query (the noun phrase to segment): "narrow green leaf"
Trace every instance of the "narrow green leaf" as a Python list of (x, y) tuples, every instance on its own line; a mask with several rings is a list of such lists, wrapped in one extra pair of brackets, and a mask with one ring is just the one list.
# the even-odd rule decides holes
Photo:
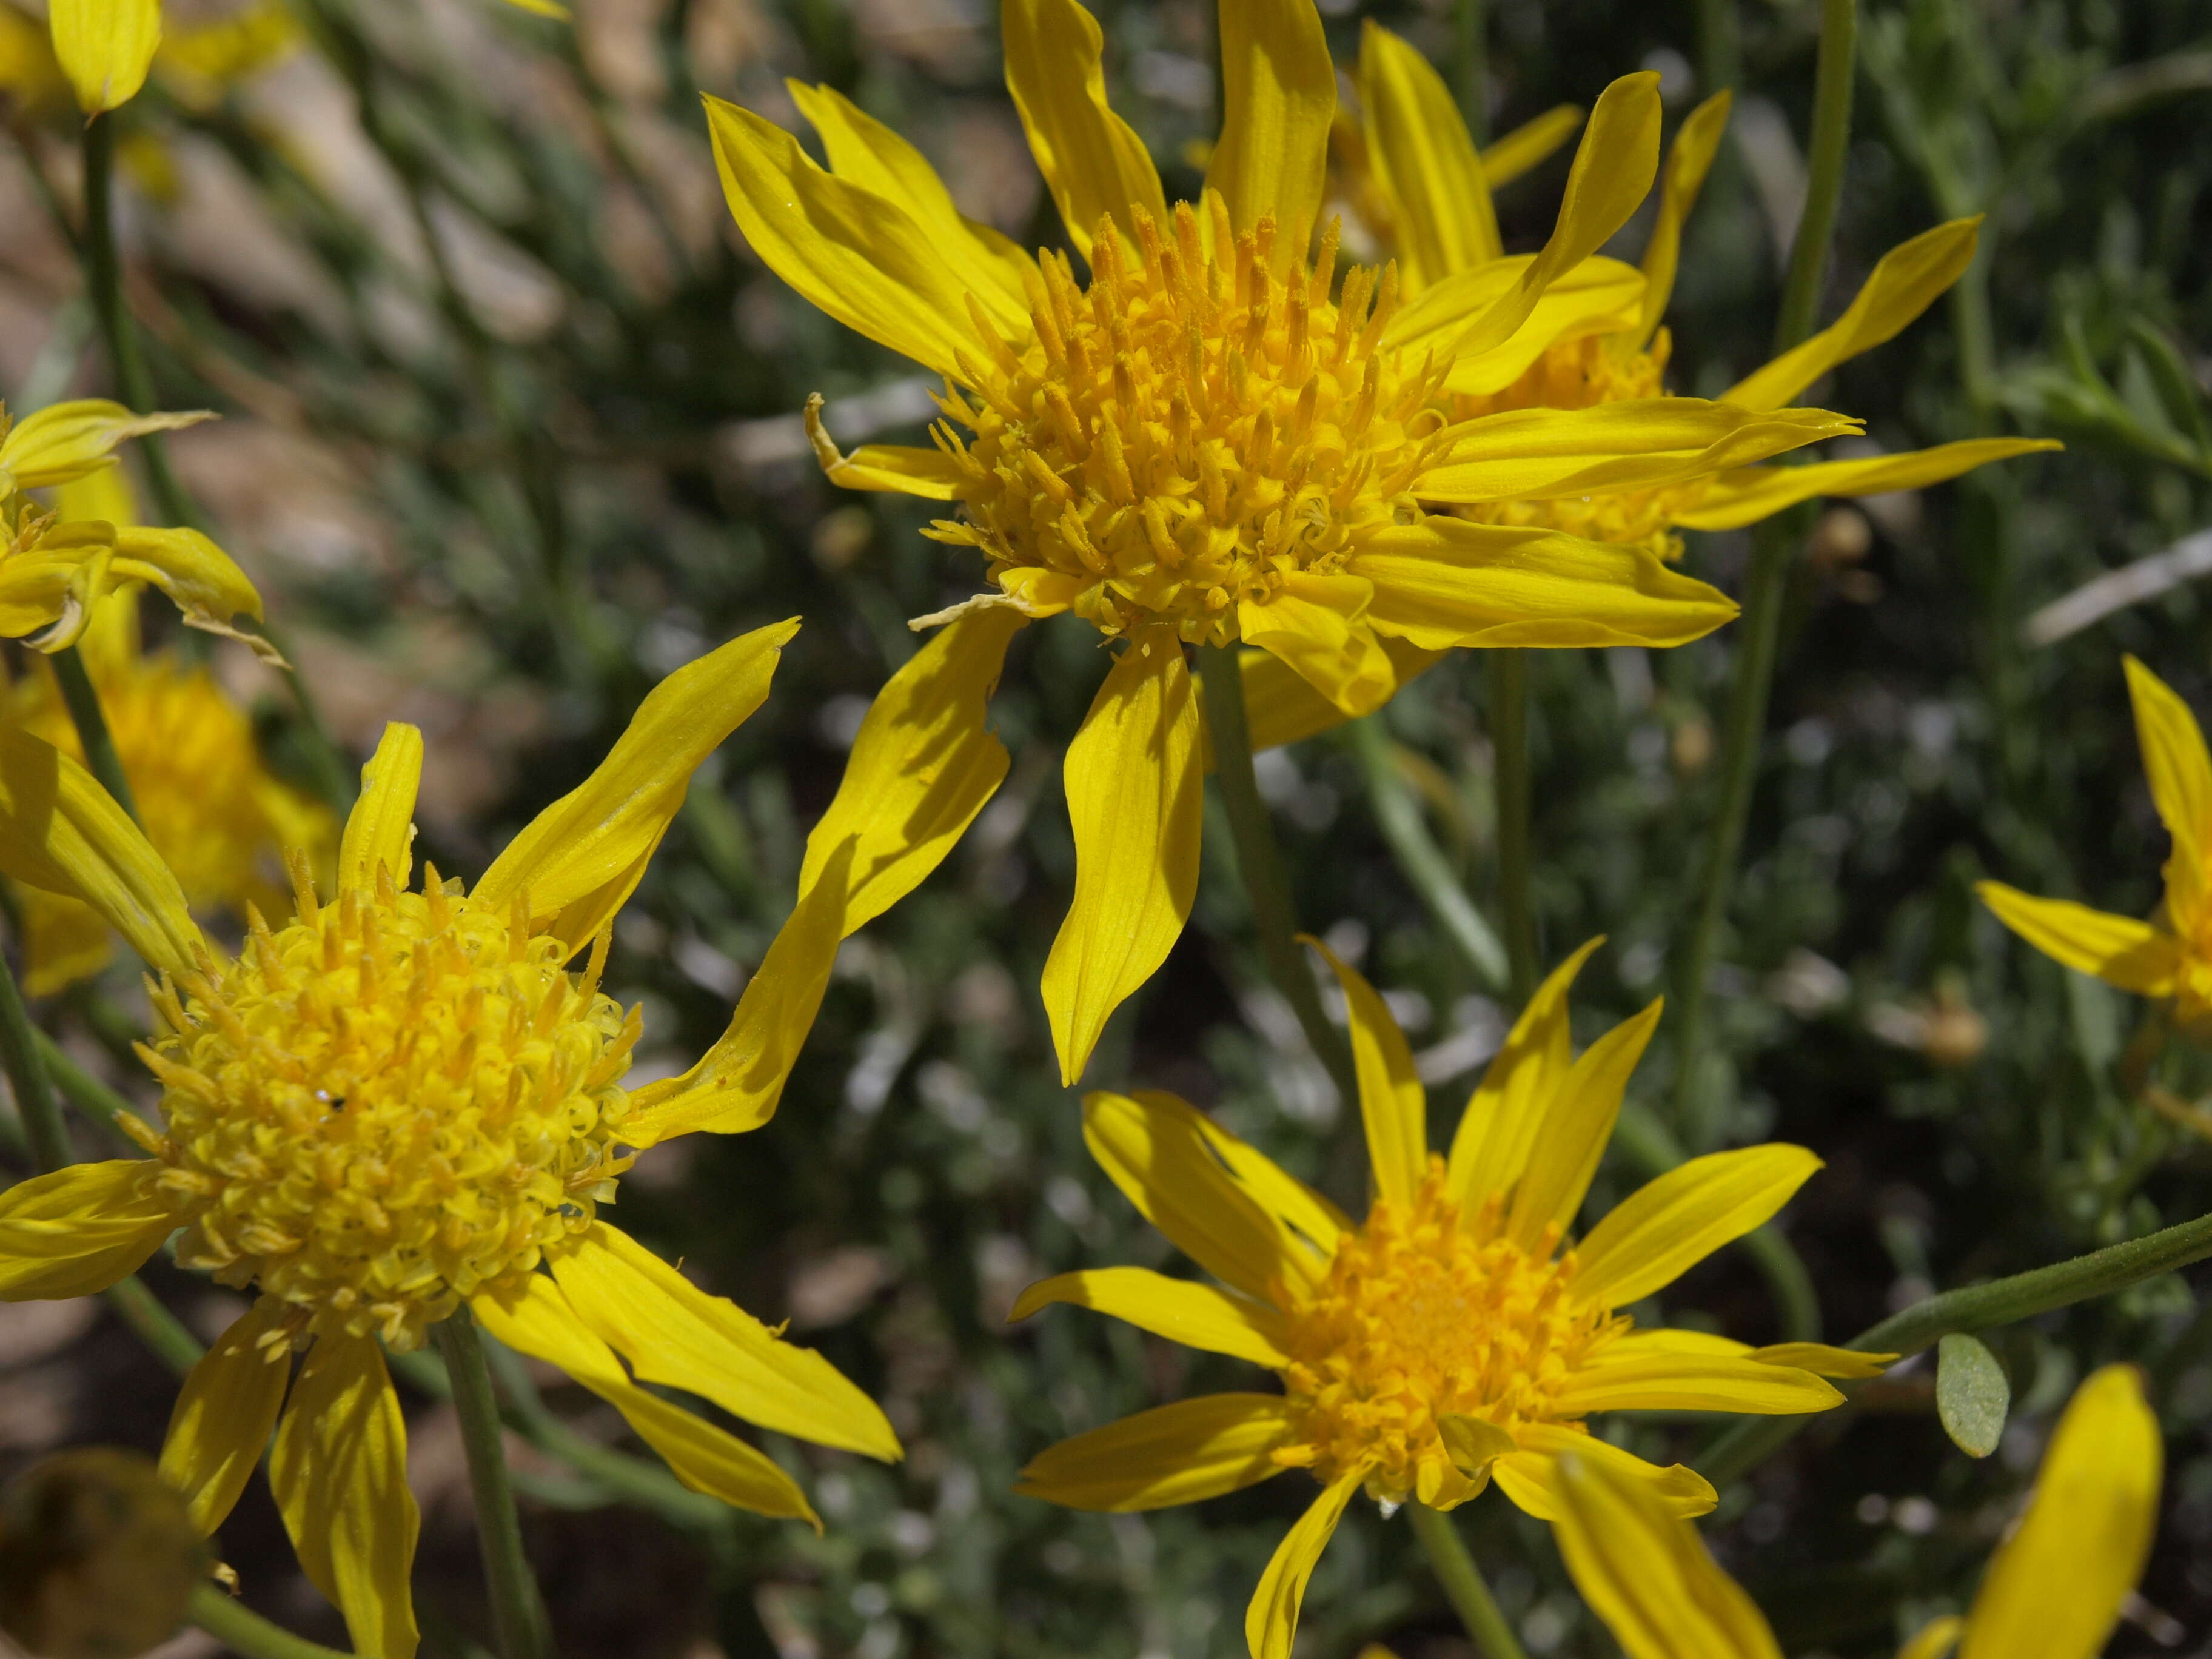
[(1974, 1336), (1955, 1334), (1943, 1337), (1938, 1345), (1937, 1407), (1943, 1427), (1960, 1449), (1974, 1458), (1986, 1457), (1996, 1448), (2004, 1425), (2010, 1401), (2009, 1383), (2001, 1365), (1985, 1346)]

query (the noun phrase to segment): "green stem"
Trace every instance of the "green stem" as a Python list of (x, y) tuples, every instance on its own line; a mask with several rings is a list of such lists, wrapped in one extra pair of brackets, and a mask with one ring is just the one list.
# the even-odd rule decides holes
[(1405, 1504), (1407, 1516), (1437, 1578), (1471, 1639), (1486, 1659), (1525, 1659), (1525, 1654), (1448, 1516), (1413, 1500)]
[[(2212, 1256), (2212, 1214), (2039, 1269), (1929, 1297), (1867, 1329), (1844, 1346), (1863, 1352), (1911, 1354), (1932, 1346), (1945, 1335), (2008, 1325), (2118, 1291)], [(1814, 1415), (1744, 1419), (1720, 1437), (1699, 1460), (1700, 1471), (1717, 1485), (1737, 1479), (1817, 1419)]]
[(1362, 769), (1369, 800), (1379, 829), (1399, 866), (1433, 917), (1486, 988), (1502, 990), (1509, 981), (1510, 968), (1504, 946), (1467, 894), (1448, 857), (1430, 833), (1419, 799), (1395, 762), (1393, 743), (1378, 714), (1352, 722), (1347, 728), (1353, 752)]
[(192, 1590), (186, 1616), (190, 1623), (215, 1637), (228, 1649), (247, 1659), (354, 1659), (352, 1656), (294, 1635), (254, 1613), (216, 1584), (204, 1582)]
[(1267, 970), (1291, 1006), (1314, 1052), (1328, 1073), (1347, 1107), (1357, 1103), (1358, 1094), (1348, 1044), (1322, 1008), (1312, 971), (1296, 939), (1295, 906), (1267, 807), (1259, 793), (1254, 767), (1237, 645), (1200, 647), (1198, 652), (1206, 716), (1212, 745), (1216, 776), (1231, 830), (1242, 875)]
[(1741, 76), (1741, 26), (1737, 13), (1737, 0), (1698, 0), (1698, 9), (1700, 94), (1707, 97), (1723, 90), (1734, 89)]
[(133, 1274), (115, 1284), (103, 1294), (110, 1307), (151, 1352), (181, 1377), (191, 1372), (206, 1350), (193, 1334), (157, 1299), (143, 1281)]
[(79, 651), (73, 646), (52, 654), (51, 660), (64, 701), (85, 755), (88, 768), (106, 792), (135, 821), (138, 817), (135, 800), (104, 714), (96, 689), (93, 686)]
[(1487, 9), (1486, 0), (1456, 0), (1454, 78), (1455, 97), (1472, 138), (1478, 147), (1486, 142), (1488, 93)]
[(1538, 981), (1538, 954), (1534, 902), (1531, 836), (1532, 797), (1528, 732), (1526, 653), (1518, 648), (1498, 648), (1487, 653), (1490, 684), (1490, 729), (1493, 749), (1500, 895), (1510, 994), (1516, 1005), (1526, 1005)]
[[(1701, 1083), (1705, 1057), (1708, 981), (1736, 872), (1764, 735), (1788, 574), (1800, 538), (1794, 518), (1770, 520), (1754, 532), (1753, 554), (1746, 580), (1736, 668), (1724, 725), (1721, 768), (1722, 790), (1689, 933), (1676, 963), (1675, 1120), (1698, 1146), (1710, 1145), (1723, 1115), (1702, 1100)], [(1773, 340), (1777, 355), (1808, 337), (1816, 316), (1838, 206), (1849, 143), (1857, 29), (1856, 0), (1824, 0), (1805, 205), (1792, 248)]]
[(52, 1172), (76, 1161), (38, 1042), (11, 963), (0, 952), (0, 1068), (4, 1068), (33, 1157), (41, 1171)]
[(125, 1097), (82, 1066), (45, 1031), (33, 1030), (33, 1036), (47, 1074), (69, 1103), (106, 1128), (112, 1129), (118, 1113), (134, 1109)]
[(482, 1344), (465, 1306), (434, 1327), (449, 1379), (466, 1455), (497, 1644), (505, 1659), (547, 1659), (551, 1652), (547, 1618), (525, 1553), (504, 1449), (502, 1425)]

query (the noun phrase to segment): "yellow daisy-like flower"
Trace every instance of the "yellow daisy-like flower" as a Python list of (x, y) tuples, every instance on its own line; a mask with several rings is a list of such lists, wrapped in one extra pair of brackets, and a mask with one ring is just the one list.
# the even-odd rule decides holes
[[(1534, 258), (1494, 260), (1407, 295), (1395, 267), (1337, 274), (1338, 228), (1319, 227), (1336, 76), (1312, 0), (1222, 0), (1224, 121), (1200, 200), (1170, 205), (1150, 155), (1105, 100), (1099, 25), (1075, 0), (1007, 0), (1001, 15), (1008, 87), (1077, 255), (1030, 254), (963, 216), (917, 149), (828, 88), (791, 88), (829, 154), (826, 171), (764, 118), (710, 98), (708, 112), (726, 198), (756, 253), (823, 312), (946, 379), (932, 449), (872, 445), (845, 456), (808, 411), (817, 456), (833, 482), (957, 504), (929, 533), (981, 554), (991, 591), (915, 624), (944, 629), (884, 691), (813, 858), (858, 832), (857, 880), (896, 866), (849, 926), (889, 904), (942, 857), (1005, 774), (1006, 757), (981, 725), (1012, 635), (1028, 620), (1070, 613), (1125, 644), (1066, 758), (1079, 867), (1075, 899), (1045, 970), (1045, 993), (1065, 1079), (1079, 1076), (1109, 1014), (1161, 963), (1188, 915), (1199, 864), (1201, 719), (1184, 647), (1251, 645), (1332, 719), (1371, 713), (1397, 689), (1401, 659), (1462, 646), (1677, 645), (1733, 617), (1733, 602), (1638, 549), (1427, 510), (1674, 485), (1856, 428), (1829, 413), (1654, 398), (1582, 410), (1519, 409), (1451, 423), (1438, 404), (1466, 373), (1516, 378), (1553, 343), (1638, 304), (1644, 278), (1595, 253), (1644, 197), (1658, 165), (1656, 76), (1628, 76), (1597, 100), (1550, 242)], [(1278, 700), (1251, 696), (1256, 743), (1284, 740)]]
[[(2156, 1525), (2162, 1466), (2160, 1433), (2134, 1367), (2113, 1364), (2092, 1374), (2075, 1393), (2046, 1449), (2025, 1517), (1993, 1557), (1967, 1616), (1935, 1620), (1900, 1648), (1899, 1659), (2097, 1659), (2142, 1573)], [(1563, 1464), (1555, 1535), (1577, 1586), (1632, 1659), (1781, 1659), (1772, 1631), (1749, 1597), (1712, 1559), (1693, 1527), (1603, 1462), (1574, 1458)]]
[(841, 860), (794, 913), (746, 989), (726, 1034), (689, 1073), (629, 1091), (620, 1085), (642, 1026), (598, 989), (614, 920), (682, 802), (691, 771), (762, 702), (790, 623), (737, 639), (661, 682), (598, 770), (514, 839), (471, 892), (427, 866), (412, 888), (411, 822), (423, 747), (415, 727), (387, 726), (341, 841), (337, 894), (325, 902), (297, 857), (293, 920), (274, 930), (255, 911), (245, 953), (229, 959), (200, 935), (173, 873), (82, 767), (27, 732), (0, 731), (0, 871), (90, 903), (156, 969), (157, 1036), (139, 1052), (163, 1087), (161, 1127), (121, 1120), (150, 1156), (65, 1167), (0, 1194), (0, 1300), (85, 1296), (133, 1272), (178, 1230), (177, 1260), (259, 1296), (186, 1379), (161, 1458), (204, 1533), (226, 1516), (273, 1432), (270, 1483), (304, 1570), (346, 1617), (356, 1651), (376, 1659), (410, 1659), (417, 1640), (407, 1584), (418, 1520), (405, 1480), (404, 1429), (381, 1351), (417, 1346), (430, 1326), (463, 1307), (502, 1342), (555, 1365), (613, 1405), (689, 1486), (769, 1516), (815, 1518), (800, 1488), (767, 1455), (639, 1386), (676, 1386), (774, 1431), (890, 1460), (900, 1448), (881, 1412), (824, 1360), (712, 1297), (597, 1216), (640, 1149), (689, 1132), (742, 1133), (767, 1121), (829, 979), (843, 893)]
[(1645, 1185), (1571, 1248), (1565, 1241), (1609, 1138), (1627, 1080), (1658, 1018), (1657, 1001), (1571, 1060), (1566, 994), (1594, 939), (1551, 975), (1525, 1010), (1468, 1105), (1446, 1158), (1426, 1151), (1425, 1100), (1406, 1042), (1376, 991), (1323, 948), (1346, 996), (1375, 1198), (1361, 1224), (1173, 1096), (1093, 1094), (1085, 1103), (1086, 1144), (1129, 1200), (1221, 1286), (1126, 1267), (1072, 1272), (1030, 1287), (1012, 1311), (1020, 1319), (1055, 1301), (1091, 1307), (1183, 1344), (1249, 1359), (1279, 1373), (1283, 1392), (1207, 1395), (1152, 1409), (1054, 1446), (1027, 1466), (1021, 1491), (1084, 1510), (1143, 1510), (1217, 1496), (1293, 1468), (1308, 1470), (1325, 1488), (1275, 1553), (1249, 1607), (1245, 1630), (1255, 1659), (1285, 1659), (1310, 1570), (1352, 1496), (1451, 1509), (1495, 1481), (1525, 1511), (1556, 1520), (1563, 1455), (1601, 1461), (1674, 1515), (1703, 1514), (1717, 1501), (1710, 1484), (1686, 1467), (1656, 1468), (1590, 1435), (1589, 1416), (1616, 1408), (1806, 1413), (1839, 1403), (1825, 1376), (1870, 1376), (1893, 1358), (1802, 1344), (1759, 1349), (1698, 1332), (1637, 1328), (1620, 1310), (1655, 1293), (1717, 1249), (1769, 1220), (1820, 1164), (1806, 1149), (1776, 1144), (1702, 1156)]
[(214, 416), (206, 411), (137, 415), (111, 400), (87, 399), (53, 404), (15, 422), (0, 405), (0, 638), (18, 639), (50, 653), (76, 644), (89, 624), (95, 600), (118, 587), (150, 583), (176, 604), (187, 625), (246, 642), (264, 659), (282, 663), (267, 641), (233, 625), (238, 615), (262, 621), (261, 598), (240, 569), (208, 538), (196, 530), (126, 526), (43, 511), (24, 491), (72, 483), (114, 465), (116, 447), (131, 437), (193, 425)]
[(2123, 659), (2153, 803), (2172, 838), (2162, 902), (2154, 921), (2100, 911), (2070, 901), (2036, 897), (1995, 880), (1978, 883), (1976, 891), (1999, 919), (2027, 942), (2067, 967), (2094, 975), (2124, 990), (2170, 1003), (2178, 1024), (2197, 1038), (2212, 1037), (2212, 762), (2202, 731), (2185, 702), (2139, 660), (2130, 654)]

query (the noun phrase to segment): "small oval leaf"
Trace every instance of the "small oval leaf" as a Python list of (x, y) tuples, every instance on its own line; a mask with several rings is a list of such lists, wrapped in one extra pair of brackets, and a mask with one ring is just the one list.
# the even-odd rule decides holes
[(1956, 1445), (1972, 1457), (1984, 1458), (1996, 1450), (2004, 1426), (2010, 1400), (2009, 1383), (2001, 1365), (1985, 1345), (1973, 1336), (1956, 1333), (1942, 1338), (1938, 1345), (1936, 1398), (1940, 1420)]

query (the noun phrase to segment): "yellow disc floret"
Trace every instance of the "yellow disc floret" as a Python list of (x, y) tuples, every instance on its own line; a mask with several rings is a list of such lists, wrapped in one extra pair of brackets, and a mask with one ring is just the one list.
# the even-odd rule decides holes
[(1353, 268), (1332, 302), (1337, 228), (1325, 233), (1317, 260), (1275, 264), (1272, 220), (1236, 237), (1218, 196), (1207, 195), (1210, 239), (1189, 204), (1178, 204), (1166, 228), (1136, 209), (1133, 249), (1109, 220), (1101, 222), (1088, 289), (1079, 287), (1066, 256), (1047, 254), (1030, 282), (1030, 337), (1007, 343), (970, 301), (978, 328), (997, 346), (988, 363), (962, 362), (970, 394), (950, 393), (935, 434), (963, 472), (964, 521), (940, 521), (932, 534), (984, 550), (1000, 588), (1018, 601), (1067, 605), (1111, 635), (1162, 622), (1190, 643), (1224, 644), (1237, 638), (1237, 604), (1266, 602), (1291, 573), (1335, 569), (1364, 532), (1413, 518), (1407, 488), (1443, 441), (1437, 403), (1445, 368), (1385, 347), (1382, 336), (1398, 304), (1395, 269)]
[(1443, 1160), (1431, 1156), (1429, 1173), (1408, 1206), (1377, 1200), (1362, 1229), (1341, 1241), (1328, 1275), (1310, 1301), (1291, 1316), (1285, 1390), (1298, 1422), (1293, 1442), (1278, 1461), (1310, 1467), (1324, 1483), (1364, 1468), (1369, 1493), (1389, 1503), (1434, 1489), (1449, 1466), (1437, 1419), (1453, 1414), (1480, 1419), (1509, 1433), (1527, 1425), (1568, 1420), (1554, 1403), (1570, 1376), (1630, 1324), (1574, 1295), (1575, 1257), (1553, 1258), (1556, 1231), (1534, 1252), (1507, 1237), (1496, 1197), (1468, 1218), (1449, 1194)]
[(630, 1103), (620, 1086), (640, 1024), (596, 988), (606, 936), (581, 975), (564, 969), (568, 947), (554, 934), (529, 932), (526, 900), (505, 912), (473, 902), (428, 869), (422, 892), (398, 892), (389, 878), (320, 907), (297, 860), (298, 917), (273, 934), (256, 915), (246, 951), (155, 994), (162, 1030), (143, 1057), (165, 1086), (166, 1135), (134, 1122), (133, 1130), (160, 1161), (156, 1183), (179, 1206), (185, 1228), (178, 1260), (293, 1305), (292, 1334), (375, 1335), (397, 1350), (412, 1347), (464, 1298), (534, 1268), (544, 1251), (585, 1229), (631, 1158), (619, 1150)]

